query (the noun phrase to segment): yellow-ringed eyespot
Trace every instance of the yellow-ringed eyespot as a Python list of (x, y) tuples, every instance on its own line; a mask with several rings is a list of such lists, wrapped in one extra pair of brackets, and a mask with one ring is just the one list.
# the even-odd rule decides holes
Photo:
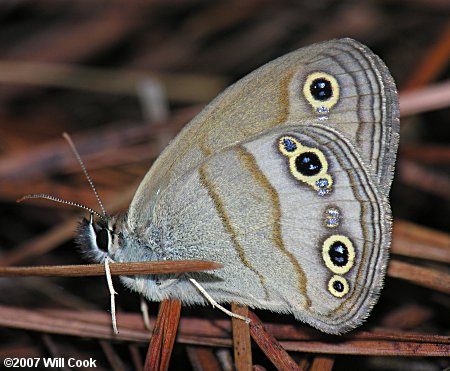
[(346, 279), (343, 277), (336, 275), (334, 275), (329, 281), (328, 285), (328, 289), (331, 294), (336, 297), (340, 298), (346, 295), (349, 291), (349, 285)]
[(313, 72), (307, 76), (303, 88), (303, 94), (305, 98), (318, 114), (327, 114), (333, 106), (338, 102), (340, 93), (339, 83), (334, 76), (324, 72)]
[(323, 244), (322, 251), (322, 255), (326, 265), (333, 273), (338, 274), (345, 274), (353, 267), (354, 263), (355, 256), (355, 252), (353, 244), (350, 239), (345, 236), (341, 235), (332, 235), (325, 240)]

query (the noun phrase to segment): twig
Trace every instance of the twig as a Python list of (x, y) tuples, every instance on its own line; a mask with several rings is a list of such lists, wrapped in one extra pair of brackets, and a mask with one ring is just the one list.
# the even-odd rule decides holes
[(126, 369), (123, 362), (117, 353), (115, 352), (113, 347), (110, 342), (104, 341), (106, 340), (101, 340), (100, 343), (102, 349), (113, 371), (125, 371)]
[(447, 22), (443, 30), (439, 33), (440, 37), (431, 47), (429, 51), (424, 54), (423, 60), (412, 74), (412, 76), (408, 83), (405, 85), (404, 90), (408, 90), (414, 88), (424, 85), (435, 79), (435, 78), (448, 64), (450, 53), (450, 22)]
[(187, 346), (186, 349), (189, 360), (194, 370), (222, 371), (219, 362), (210, 347)]
[[(240, 371), (252, 371), (252, 357), (249, 326), (246, 322), (232, 316), (233, 339), (233, 343), (235, 364), (236, 369)], [(232, 303), (231, 306), (232, 312), (241, 316), (248, 318), (248, 306)]]
[[(393, 330), (356, 331), (340, 337), (340, 342), (336, 343), (336, 337), (328, 336), (320, 333), (298, 323), (293, 325), (265, 324), (265, 328), (277, 338), (283, 339), (280, 343), (286, 350), (335, 354), (415, 356), (450, 356), (450, 336), (432, 335)], [(33, 308), (29, 310), (16, 307), (0, 306), (0, 326), (52, 333), (99, 339), (113, 339), (137, 342), (148, 342), (148, 332), (143, 325), (140, 313), (133, 314), (117, 313), (118, 321), (122, 324), (120, 335), (114, 335), (111, 330), (109, 315), (103, 312), (92, 311), (46, 310)], [(230, 320), (210, 320), (195, 318), (185, 318), (180, 320), (180, 327), (177, 339), (179, 343), (196, 345), (211, 346), (232, 347), (231, 335)]]
[(142, 359), (140, 354), (139, 349), (135, 344), (130, 344), (128, 348), (130, 353), (134, 368), (137, 371), (143, 371), (143, 364)]
[(396, 219), (394, 223), (394, 238), (399, 238), (399, 237), (420, 243), (426, 244), (431, 246), (433, 245), (447, 251), (450, 251), (450, 235), (447, 233), (429, 228), (410, 222), (403, 220)]
[(164, 322), (163, 343), (160, 370), (163, 371), (168, 370), (172, 352), (176, 337), (178, 329), (180, 319), (181, 307), (181, 301), (172, 299), (169, 302), (166, 321)]
[(400, 111), (401, 117), (405, 117), (411, 115), (425, 112), (444, 108), (450, 106), (450, 81), (443, 82), (427, 86), (413, 90), (409, 90), (400, 94)]
[(146, 360), (144, 367), (144, 371), (164, 371), (168, 369), (170, 358), (175, 340), (177, 330), (180, 317), (181, 301), (172, 299), (170, 300), (163, 300), (160, 305), (160, 308), (148, 349)]
[[(15, 62), (0, 61), (0, 82), (7, 83), (43, 86), (48, 86), (93, 92), (99, 92), (107, 94), (116, 94), (137, 96), (137, 85), (145, 79), (154, 79), (162, 84), (167, 92), (169, 100), (186, 103), (201, 103), (208, 102), (227, 86), (225, 78), (210, 75), (173, 73), (167, 74), (160, 73), (156, 74), (143, 71), (127, 69), (122, 70), (101, 68), (90, 68), (58, 63), (26, 62), (13, 61)], [(185, 86), (191, 86), (190, 90), (181, 88)]]
[(310, 369), (310, 371), (331, 371), (333, 367), (334, 363), (334, 358), (329, 356), (324, 355), (320, 355), (315, 357)]
[(280, 342), (284, 349), (288, 351), (303, 352), (312, 352), (326, 354), (347, 354), (373, 356), (394, 356), (398, 357), (403, 356), (450, 357), (450, 346), (447, 344), (438, 344), (407, 342), (385, 341), (367, 341), (347, 340), (342, 342), (331, 341), (327, 342), (307, 341), (309, 342), (294, 342), (284, 341)]
[(427, 167), (408, 160), (403, 160), (399, 162), (399, 174), (403, 183), (407, 184), (426, 192), (439, 196), (446, 200), (450, 200), (450, 180), (445, 174), (441, 174), (432, 170)]
[(448, 145), (442, 144), (434, 144), (407, 144), (403, 145), (400, 149), (399, 157), (405, 159), (415, 162), (419, 164), (435, 165), (445, 165), (450, 164), (450, 149)]
[[(191, 260), (187, 261), (170, 261), (148, 262), (136, 262), (116, 263), (110, 264), (111, 275), (128, 275), (151, 274), (165, 274), (172, 273), (193, 272), (223, 268), (223, 266), (217, 263), (198, 260)], [(80, 277), (105, 275), (105, 269), (104, 264), (88, 264), (86, 265), (45, 266), (27, 267), (0, 267), (0, 277), (35, 276), (42, 276)]]
[(388, 273), (389, 276), (406, 280), (422, 286), (448, 294), (450, 294), (450, 274), (427, 267), (423, 267), (409, 263), (403, 262), (393, 259), (389, 262)]
[(420, 226), (416, 224), (400, 220), (395, 220), (393, 228), (393, 236), (392, 253), (405, 256), (429, 260), (446, 263), (450, 263), (450, 235), (445, 233)]
[(160, 304), (159, 310), (153, 330), (148, 349), (144, 366), (144, 371), (157, 371), (160, 369), (161, 357), (161, 352), (163, 339), (164, 323), (167, 318), (168, 300), (163, 300)]
[(299, 370), (299, 368), (295, 361), (291, 358), (279, 342), (268, 332), (267, 332), (259, 318), (251, 311), (249, 311), (249, 318), (251, 319), (250, 326), (250, 330), (251, 336), (265, 354), (275, 366), (277, 369), (286, 370)]

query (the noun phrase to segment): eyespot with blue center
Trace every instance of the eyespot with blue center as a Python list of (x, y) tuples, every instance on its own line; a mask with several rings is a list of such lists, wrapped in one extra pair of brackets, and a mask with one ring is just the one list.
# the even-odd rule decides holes
[(288, 158), (289, 170), (292, 175), (298, 180), (305, 183), (318, 192), (318, 196), (323, 196), (331, 192), (333, 181), (331, 176), (328, 172), (328, 162), (325, 156), (321, 150), (317, 148), (311, 148), (301, 144), (299, 140), (292, 136), (286, 135), (278, 139), (278, 147), (280, 152)]
[(331, 110), (339, 101), (340, 90), (338, 81), (334, 76), (322, 71), (317, 71), (307, 75), (303, 87), (303, 96), (312, 107), (314, 111), (318, 116), (319, 121), (328, 119), (328, 115)]
[(345, 274), (353, 267), (355, 258), (355, 250), (353, 244), (349, 238), (343, 235), (332, 235), (327, 238), (324, 242), (322, 246), (322, 253), (323, 259), (326, 265), (333, 273), (338, 274)]

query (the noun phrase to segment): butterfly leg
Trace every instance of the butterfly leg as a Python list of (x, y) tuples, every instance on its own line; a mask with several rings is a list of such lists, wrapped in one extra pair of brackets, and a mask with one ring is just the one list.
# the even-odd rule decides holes
[(104, 262), (105, 270), (108, 286), (110, 292), (111, 302), (110, 307), (111, 305), (111, 313), (112, 323), (113, 329), (115, 334), (118, 334), (117, 322), (116, 318), (115, 301), (115, 295), (118, 293), (114, 290), (110, 269), (109, 264), (110, 262), (114, 262), (111, 258), (107, 257), (106, 257)]
[(199, 290), (210, 303), (213, 307), (214, 308), (216, 308), (220, 310), (229, 316), (235, 318), (245, 321), (246, 323), (250, 323), (250, 319), (244, 316), (239, 315), (232, 312), (222, 306), (215, 301), (208, 293), (195, 279), (191, 278), (189, 278), (190, 282)]

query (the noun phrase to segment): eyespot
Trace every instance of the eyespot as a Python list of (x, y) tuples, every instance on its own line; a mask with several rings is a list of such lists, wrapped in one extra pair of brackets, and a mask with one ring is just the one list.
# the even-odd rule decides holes
[(289, 171), (296, 179), (308, 184), (322, 196), (330, 192), (333, 181), (330, 175), (327, 173), (328, 169), (328, 163), (324, 154), (318, 148), (310, 148), (303, 145), (294, 137), (286, 135), (278, 139), (278, 146), (281, 153), (289, 159)]
[(343, 277), (336, 275), (334, 275), (330, 280), (328, 284), (328, 289), (330, 293), (336, 297), (340, 298), (346, 295), (349, 291), (349, 285), (346, 279)]
[(96, 232), (96, 241), (97, 247), (101, 250), (105, 252), (109, 251), (110, 242), (111, 238), (109, 229), (103, 228)]
[(296, 151), (297, 147), (297, 145), (293, 139), (288, 137), (284, 137), (280, 139), (281, 145), (282, 145), (284, 150), (289, 153)]
[(339, 226), (340, 224), (340, 210), (336, 207), (327, 207), (324, 214), (325, 220), (325, 226), (329, 228), (335, 228)]
[(354, 263), (355, 255), (355, 251), (352, 243), (346, 236), (340, 235), (333, 235), (328, 237), (323, 244), (322, 255), (326, 265), (333, 273), (338, 274), (345, 274), (353, 267)]
[(280, 138), (279, 137), (278, 143), (279, 149), (282, 154), (289, 157), (294, 155), (298, 153), (299, 144), (297, 140), (293, 137), (289, 136), (284, 136)]
[(338, 102), (340, 91), (338, 82), (335, 77), (324, 72), (313, 72), (307, 76), (303, 88), (303, 95), (316, 112), (318, 114), (322, 115), (328, 113), (333, 106)]

